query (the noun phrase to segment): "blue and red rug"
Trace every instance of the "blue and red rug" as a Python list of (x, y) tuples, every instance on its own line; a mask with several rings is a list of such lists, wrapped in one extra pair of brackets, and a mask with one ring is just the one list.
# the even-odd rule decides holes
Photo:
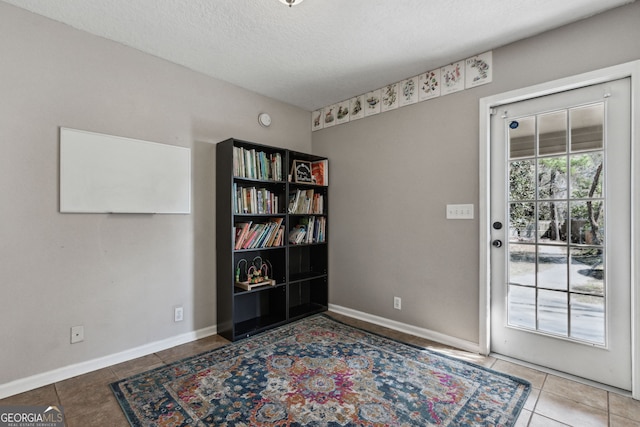
[(319, 315), (162, 367), (110, 384), (132, 426), (217, 426), (221, 427), (328, 426), (513, 426), (531, 388), (526, 381), (345, 325), (326, 316)]

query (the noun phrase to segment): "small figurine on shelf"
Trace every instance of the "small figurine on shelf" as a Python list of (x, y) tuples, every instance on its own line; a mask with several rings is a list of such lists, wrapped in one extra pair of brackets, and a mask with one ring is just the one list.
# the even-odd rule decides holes
[(261, 272), (252, 265), (249, 269), (249, 283), (256, 284), (254, 283), (259, 283), (262, 281)]
[(259, 255), (253, 259), (251, 267), (249, 267), (248, 271), (250, 283), (259, 283), (269, 280), (269, 269), (267, 265)]
[[(269, 261), (267, 260), (265, 260), (265, 264), (264, 262), (261, 268), (265, 280), (269, 280), (269, 273), (271, 265)], [(268, 267), (267, 265), (268, 263)]]
[[(235, 278), (236, 282), (244, 282), (248, 280), (247, 269), (247, 262), (245, 259), (241, 259), (238, 263), (236, 269), (236, 273)], [(243, 262), (244, 264), (244, 269), (243, 266)]]
[(241, 259), (236, 266), (235, 285), (244, 289), (249, 290), (257, 286), (268, 285), (274, 286), (277, 281), (270, 279), (269, 275), (272, 268), (271, 263), (267, 260), (263, 262), (261, 257), (257, 256), (249, 264), (245, 259)]

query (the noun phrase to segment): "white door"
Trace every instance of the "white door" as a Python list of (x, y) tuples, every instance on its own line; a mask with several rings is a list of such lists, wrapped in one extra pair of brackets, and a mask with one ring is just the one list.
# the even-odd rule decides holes
[(627, 390), (631, 390), (631, 301), (630, 266), (631, 253), (630, 224), (631, 159), (630, 136), (630, 78), (495, 107), (491, 120), (490, 202), (491, 240), (491, 351), (497, 353)]

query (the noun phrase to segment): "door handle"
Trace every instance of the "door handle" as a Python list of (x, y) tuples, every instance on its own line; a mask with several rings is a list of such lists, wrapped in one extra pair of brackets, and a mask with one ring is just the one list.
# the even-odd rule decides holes
[(494, 247), (498, 248), (502, 247), (503, 244), (501, 240), (496, 239), (496, 240), (493, 241), (492, 244)]

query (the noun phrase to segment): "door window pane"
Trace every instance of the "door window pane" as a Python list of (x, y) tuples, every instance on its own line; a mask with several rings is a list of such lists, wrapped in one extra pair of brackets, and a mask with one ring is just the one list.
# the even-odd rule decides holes
[(604, 345), (605, 343), (605, 325), (604, 312), (605, 302), (603, 297), (587, 296), (585, 295), (571, 294), (571, 330), (570, 337)]
[(535, 199), (535, 160), (522, 160), (509, 163), (509, 199), (513, 201), (530, 200)]
[(567, 156), (562, 156), (558, 157), (544, 158), (538, 160), (538, 199), (559, 199), (567, 197)]
[(535, 287), (536, 283), (536, 247), (533, 245), (529, 245), (509, 244), (509, 279), (509, 283), (512, 284)]
[(509, 242), (528, 242), (535, 243), (536, 235), (535, 204), (532, 202), (520, 202), (516, 203), (510, 203), (509, 220)]
[(571, 248), (570, 279), (570, 290), (576, 292), (586, 293), (604, 296), (604, 258), (602, 248), (592, 247), (590, 248)]
[(538, 116), (539, 148), (538, 155), (559, 154), (567, 152), (567, 113), (565, 109), (561, 111), (544, 114)]
[(572, 243), (592, 245), (603, 245), (605, 236), (604, 233), (604, 201), (599, 200), (593, 201), (583, 201), (571, 202), (570, 207), (571, 220), (570, 229)]
[(590, 153), (570, 156), (570, 176), (571, 198), (599, 198), (603, 196), (603, 153), (600, 151)]
[(510, 121), (508, 130), (509, 140), (509, 148), (510, 158), (514, 159), (526, 157), (531, 157), (535, 155), (535, 118), (533, 116)]
[(567, 269), (568, 263), (566, 247), (560, 246), (556, 246), (538, 245), (538, 266), (537, 285), (539, 288), (567, 290)]
[(568, 206), (567, 202), (561, 201), (543, 202), (538, 203), (538, 241), (542, 243), (557, 244), (562, 244), (566, 242), (567, 238), (568, 210)]
[(538, 290), (538, 330), (557, 335), (568, 336), (568, 294), (564, 292), (542, 290)]
[(509, 286), (508, 299), (508, 324), (512, 326), (522, 327), (531, 329), (535, 329), (536, 325), (536, 293), (535, 288), (530, 288), (518, 286)]
[(570, 110), (571, 133), (571, 151), (573, 152), (585, 150), (602, 149), (604, 145), (603, 138), (604, 103), (600, 103), (594, 105), (576, 108)]

